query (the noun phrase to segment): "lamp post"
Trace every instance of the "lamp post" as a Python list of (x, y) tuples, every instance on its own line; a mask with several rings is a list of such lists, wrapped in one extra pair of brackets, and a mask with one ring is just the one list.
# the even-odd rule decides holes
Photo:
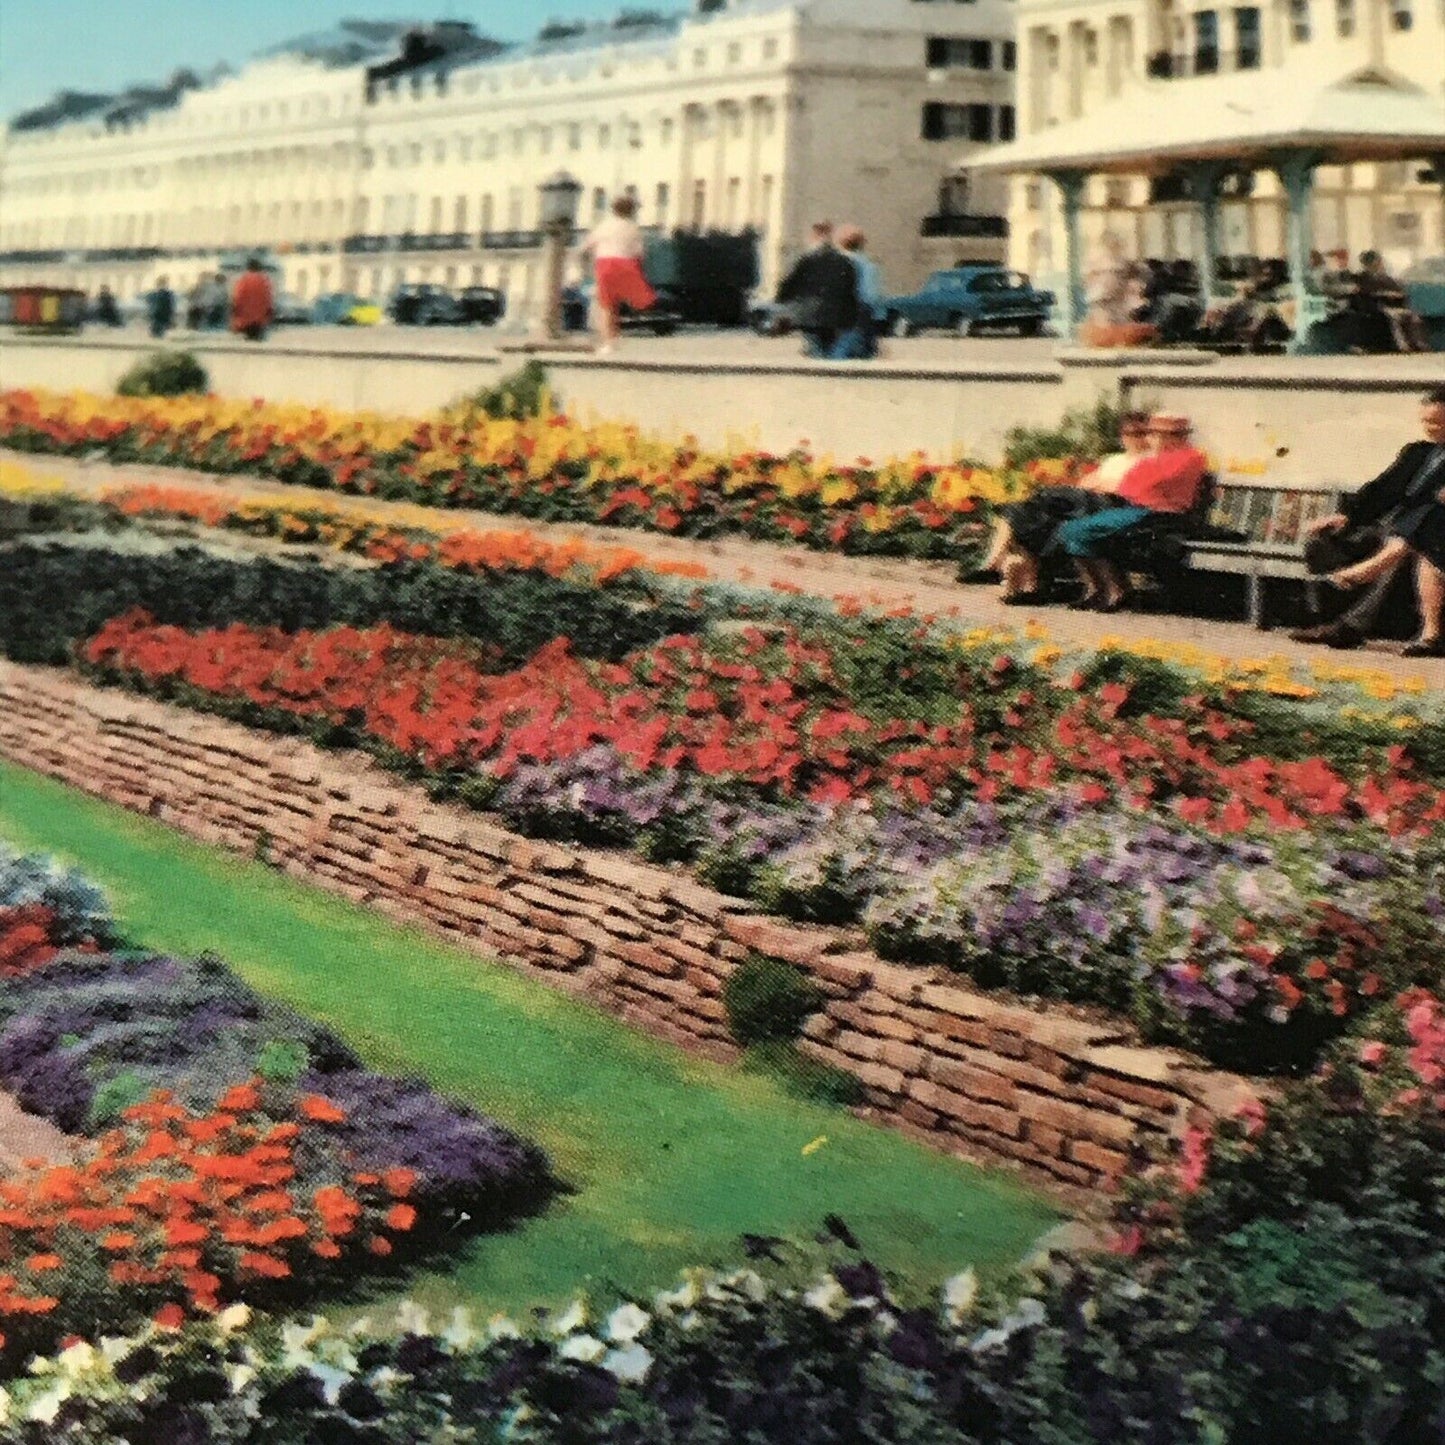
[(559, 171), (539, 186), (540, 218), (544, 239), (545, 304), (543, 334), (548, 342), (558, 342), (562, 336), (562, 294), (566, 252), (573, 231), (583, 186), (566, 171)]

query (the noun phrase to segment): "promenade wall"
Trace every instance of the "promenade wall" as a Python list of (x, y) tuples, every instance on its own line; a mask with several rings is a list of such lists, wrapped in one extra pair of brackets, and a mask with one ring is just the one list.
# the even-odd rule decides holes
[[(1224, 469), (1352, 488), (1376, 473), (1415, 432), (1418, 399), (1427, 384), (1445, 381), (1423, 358), (1375, 358), (1366, 362), (1273, 358), (1252, 362), (1194, 353), (1060, 351), (1030, 363), (911, 365), (900, 342), (897, 359), (867, 364), (812, 363), (788, 354), (783, 341), (776, 359), (689, 359), (685, 336), (666, 360), (643, 353), (600, 358), (574, 352), (539, 353), (568, 409), (578, 416), (629, 421), (661, 435), (695, 434), (706, 447), (760, 447), (781, 452), (805, 440), (816, 452), (845, 460), (923, 453), (938, 460), (966, 454), (982, 462), (997, 461), (1010, 426), (1055, 424), (1066, 408), (1106, 397), (1166, 404), (1195, 418), (1198, 439)], [(225, 339), (189, 341), (222, 395), (420, 415), (494, 382), (525, 359), (520, 355), (460, 350), (404, 350), (392, 334), (369, 351), (364, 341), (328, 349), (324, 337), (257, 346)], [(0, 385), (107, 391), (150, 346), (137, 338), (4, 336), (0, 357)]]
[(1111, 1190), (1133, 1155), (1178, 1135), (1191, 1119), (1232, 1111), (1249, 1092), (1247, 1083), (1174, 1051), (1139, 1046), (1122, 1023), (1027, 1008), (973, 990), (942, 970), (890, 965), (868, 952), (858, 936), (785, 922), (699, 884), (685, 874), (612, 852), (529, 841), (482, 814), (438, 803), (360, 754), (331, 753), (151, 700), (89, 685), (65, 673), (0, 662), (0, 756), (300, 877), (405, 922), (428, 924), (468, 946), (590, 1001), (648, 1033), (721, 1061), (735, 1057), (721, 992), (728, 975), (751, 950), (790, 962), (812, 975), (827, 1001), (808, 1023), (802, 1048), (862, 1081), (868, 1116), (965, 1157), (1008, 1162), (1070, 1199), (1085, 1200)]

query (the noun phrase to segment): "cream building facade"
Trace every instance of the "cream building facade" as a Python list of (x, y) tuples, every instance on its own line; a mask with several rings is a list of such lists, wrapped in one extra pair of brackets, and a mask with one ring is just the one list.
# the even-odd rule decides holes
[[(1198, 0), (1019, 0), (1019, 135), (1027, 141), (1114, 107), (1136, 132), (1130, 139), (1147, 149), (1151, 118), (1165, 105), (1202, 116), (1241, 72), (1252, 72), (1281, 92), (1348, 77), (1419, 90), (1445, 105), (1445, 0), (1266, 0), (1245, 6)], [(1314, 247), (1325, 251), (1378, 249), (1397, 272), (1424, 256), (1445, 254), (1445, 203), (1427, 158), (1320, 167), (1314, 175), (1309, 227)], [(1079, 231), (1086, 251), (1098, 249), (1106, 233), (1116, 234), (1132, 257), (1195, 258), (1201, 250), (1199, 206), (1168, 172), (1151, 176), (1091, 175), (1084, 186)], [(1267, 168), (1229, 176), (1221, 187), (1218, 250), (1223, 257), (1278, 257), (1286, 254), (1287, 200), (1280, 178)], [(1011, 182), (1009, 263), (1055, 279), (1062, 273), (1064, 251), (1063, 210), (1057, 189), (1040, 176), (1026, 176)], [(1118, 104), (1137, 95), (1133, 107)]]
[(758, 234), (763, 286), (771, 288), (803, 243), (808, 222), (821, 216), (862, 225), (890, 286), (902, 290), (961, 257), (1002, 257), (1006, 180), (967, 182), (959, 157), (1014, 134), (1014, 6), (1011, 0), (696, 0), (693, 10), (670, 16), (632, 11), (603, 26), (549, 25), (534, 43), (503, 47), (451, 22), (402, 33), (366, 25), (296, 43), (227, 75), (177, 77), (168, 88), (116, 97), (63, 96), (50, 110), (14, 119), (0, 138), (0, 284), (52, 281), (135, 296), (163, 275), (180, 291), (229, 253), (267, 248), (284, 268), (284, 286), (305, 299), (336, 290), (383, 298), (399, 280), (502, 286), (516, 315), (541, 305), (538, 183), (563, 168), (583, 185), (583, 229), (623, 190), (635, 191), (645, 227)]

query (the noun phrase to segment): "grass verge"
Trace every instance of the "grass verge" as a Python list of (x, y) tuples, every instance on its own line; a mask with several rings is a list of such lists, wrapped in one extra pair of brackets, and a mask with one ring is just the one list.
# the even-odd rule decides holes
[(0, 834), (20, 847), (58, 854), (104, 884), (131, 939), (148, 947), (189, 956), (208, 949), (225, 957), (255, 987), (333, 1025), (378, 1069), (424, 1076), (442, 1091), (474, 1105), (543, 1143), (574, 1193), (511, 1233), (472, 1242), (448, 1272), (420, 1278), (411, 1293), (431, 1304), (462, 1302), (513, 1310), (570, 1299), (574, 1289), (644, 1291), (669, 1282), (681, 1267), (735, 1260), (741, 1233), (806, 1237), (830, 1211), (844, 1217), (872, 1257), (908, 1284), (924, 1287), (968, 1264), (985, 1271), (1012, 1264), (1058, 1217), (1046, 1201), (1012, 1181), (946, 1158), (835, 1110), (790, 1097), (774, 1079), (698, 1061), (507, 969), (255, 864), (190, 841), (159, 824), (7, 763), (0, 763)]

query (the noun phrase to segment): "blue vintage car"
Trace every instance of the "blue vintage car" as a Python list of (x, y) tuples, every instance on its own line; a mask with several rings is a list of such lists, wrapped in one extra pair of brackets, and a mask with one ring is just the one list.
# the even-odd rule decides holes
[(995, 265), (974, 265), (933, 272), (917, 293), (889, 298), (885, 311), (885, 325), (890, 334), (902, 338), (926, 329), (948, 329), (965, 336), (977, 332), (1006, 329), (1028, 337), (1041, 334), (1056, 301), (1052, 292), (1035, 289), (1027, 275)]

